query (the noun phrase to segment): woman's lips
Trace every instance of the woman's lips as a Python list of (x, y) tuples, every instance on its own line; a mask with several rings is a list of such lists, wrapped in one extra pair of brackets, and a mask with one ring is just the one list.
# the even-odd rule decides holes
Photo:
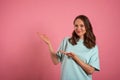
[(80, 33), (82, 31), (77, 31), (77, 33)]

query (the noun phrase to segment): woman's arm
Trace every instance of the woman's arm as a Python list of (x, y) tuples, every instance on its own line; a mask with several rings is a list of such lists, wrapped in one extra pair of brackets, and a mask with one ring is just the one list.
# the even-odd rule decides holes
[(83, 70), (89, 75), (91, 75), (95, 70), (95, 68), (91, 66), (88, 64), (87, 64), (84, 62), (79, 58), (78, 59), (78, 55), (77, 57), (74, 53), (71, 52), (69, 53), (62, 51), (60, 52), (67, 55), (67, 56), (72, 58), (76, 63), (80, 65)]
[(52, 46), (52, 44), (48, 44), (49, 50), (51, 54), (51, 58), (53, 63), (56, 65), (59, 63), (58, 58), (55, 51), (54, 50)]
[(55, 51), (54, 50), (51, 43), (49, 39), (46, 35), (42, 34), (41, 35), (38, 31), (37, 33), (40, 38), (41, 39), (47, 44), (50, 52), (51, 57), (53, 64), (57, 65), (59, 63), (58, 58)]
[[(73, 58), (73, 61), (74, 59), (76, 63), (78, 63), (87, 74), (90, 75), (95, 71), (95, 68), (84, 62), (79, 58), (77, 58), (79, 57), (75, 55), (71, 58)], [(73, 54), (72, 53), (72, 55), (73, 55)]]

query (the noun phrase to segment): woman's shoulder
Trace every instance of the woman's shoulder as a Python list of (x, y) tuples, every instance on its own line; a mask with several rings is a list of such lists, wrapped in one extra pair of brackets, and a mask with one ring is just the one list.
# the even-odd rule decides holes
[(90, 50), (94, 51), (98, 51), (98, 45), (97, 44)]
[(67, 37), (63, 37), (62, 42), (65, 43), (69, 41), (70, 37), (68, 35)]
[(70, 36), (66, 36), (66, 37), (63, 38), (65, 39), (70, 39), (71, 37)]
[(66, 41), (70, 41), (68, 40), (72, 37), (68, 36), (66, 37), (64, 37), (63, 40)]

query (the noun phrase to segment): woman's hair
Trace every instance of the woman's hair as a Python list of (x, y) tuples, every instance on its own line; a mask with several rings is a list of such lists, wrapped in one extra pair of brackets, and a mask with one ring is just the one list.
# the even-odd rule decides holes
[[(75, 22), (77, 19), (81, 19), (83, 22), (85, 26), (86, 32), (84, 35), (84, 42), (83, 42), (86, 47), (90, 49), (91, 48), (93, 48), (96, 44), (96, 38), (93, 32), (92, 26), (88, 18), (89, 17), (87, 17), (84, 15), (80, 15), (78, 16), (74, 19), (73, 24), (75, 24)], [(80, 39), (79, 36), (74, 32), (76, 31), (73, 31), (72, 36), (69, 40), (69, 41), (72, 45), (76, 45), (79, 39)]]

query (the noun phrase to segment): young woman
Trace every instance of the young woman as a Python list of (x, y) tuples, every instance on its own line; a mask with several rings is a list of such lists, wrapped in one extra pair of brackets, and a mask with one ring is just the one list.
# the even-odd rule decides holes
[(40, 34), (39, 32), (37, 33), (42, 40), (48, 45), (50, 53), (51, 53), (51, 58), (54, 64), (57, 65), (60, 61), (61, 63), (61, 80), (92, 80), (92, 75), (94, 71), (99, 71), (100, 69), (99, 65), (99, 61), (98, 48), (96, 44), (96, 38), (93, 32), (92, 26), (88, 18), (84, 15), (78, 15), (73, 22), (74, 26), (74, 29), (71, 37), (66, 37), (63, 39), (57, 52), (55, 52), (49, 39), (46, 35)]

